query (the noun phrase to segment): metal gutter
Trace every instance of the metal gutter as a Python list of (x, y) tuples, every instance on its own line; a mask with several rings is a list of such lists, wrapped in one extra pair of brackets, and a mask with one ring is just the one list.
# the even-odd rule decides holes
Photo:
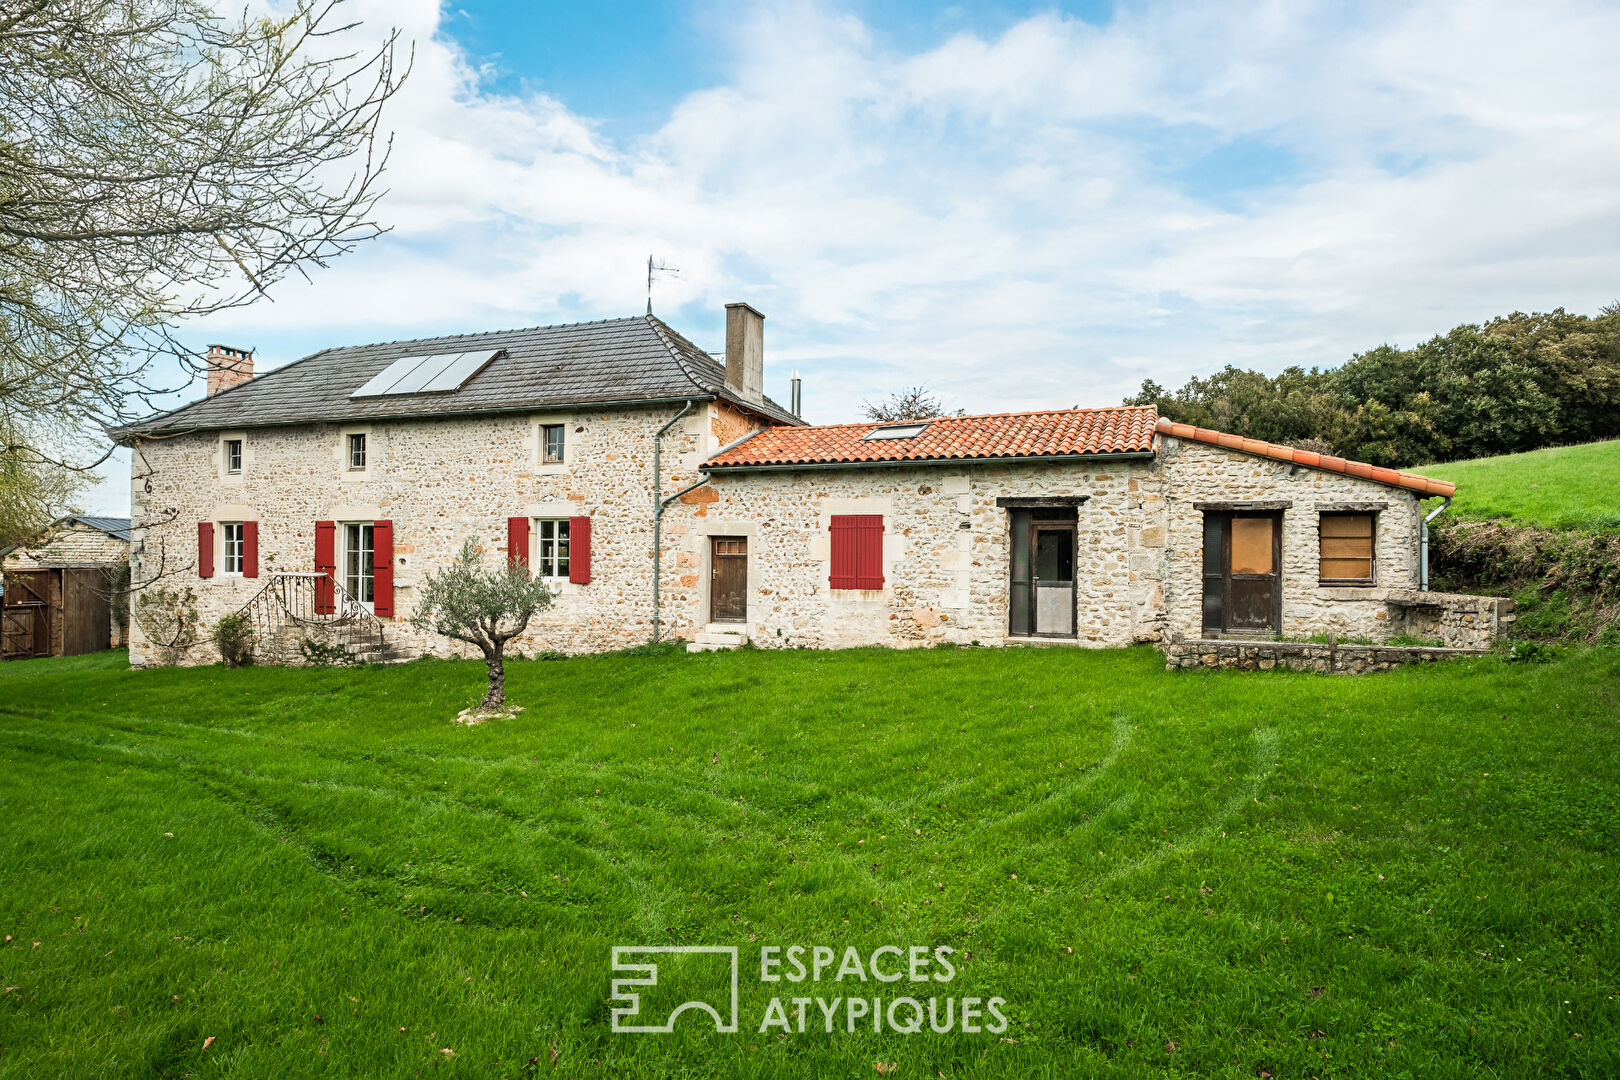
[(926, 459), (888, 459), (876, 461), (813, 462), (807, 463), (752, 465), (705, 465), (703, 470), (715, 475), (750, 472), (931, 466), (965, 466), (1034, 463), (1081, 463), (1095, 461), (1130, 460), (1149, 460), (1155, 457), (1154, 451), (1138, 451), (1094, 454), (1056, 454), (1007, 457), (936, 458)]
[(652, 642), (660, 641), (661, 615), (661, 519), (669, 502), (695, 487), (707, 481), (705, 476), (699, 482), (667, 499), (661, 498), (661, 438), (677, 423), (690, 413), (697, 398), (686, 399), (682, 409), (656, 432), (653, 439), (653, 527)]

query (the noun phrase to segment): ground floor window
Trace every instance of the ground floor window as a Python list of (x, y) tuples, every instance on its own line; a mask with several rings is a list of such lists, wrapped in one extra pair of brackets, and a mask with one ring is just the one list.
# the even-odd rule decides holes
[(348, 596), (367, 604), (375, 602), (375, 553), (374, 524), (353, 523), (344, 525), (343, 587)]
[(1371, 513), (1322, 513), (1319, 526), (1319, 579), (1323, 585), (1372, 585), (1375, 581), (1375, 516)]
[(223, 571), (228, 574), (242, 574), (244, 566), (243, 524), (239, 522), (222, 522), (223, 544)]
[(539, 519), (535, 522), (537, 533), (537, 559), (534, 571), (538, 576), (552, 578), (567, 578), (569, 574), (569, 519)]

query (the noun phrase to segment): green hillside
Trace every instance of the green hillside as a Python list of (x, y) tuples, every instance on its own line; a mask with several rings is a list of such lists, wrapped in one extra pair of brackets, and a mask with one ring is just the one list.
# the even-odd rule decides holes
[(1588, 528), (1620, 525), (1620, 439), (1574, 446), (1550, 448), (1525, 453), (1421, 467), (1418, 472), (1458, 484), (1454, 508), (1460, 516), (1479, 519), (1506, 518), (1519, 523), (1552, 528)]

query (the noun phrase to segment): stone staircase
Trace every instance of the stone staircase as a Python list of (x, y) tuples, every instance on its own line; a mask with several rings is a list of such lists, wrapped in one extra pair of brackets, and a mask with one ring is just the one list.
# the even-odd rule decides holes
[(687, 652), (692, 653), (739, 647), (747, 641), (744, 625), (735, 623), (709, 623), (704, 630), (696, 635), (694, 639), (687, 644)]

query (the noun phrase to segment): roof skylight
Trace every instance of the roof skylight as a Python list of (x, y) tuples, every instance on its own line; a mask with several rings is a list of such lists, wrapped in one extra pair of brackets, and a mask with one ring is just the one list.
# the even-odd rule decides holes
[(399, 358), (349, 396), (350, 398), (456, 391), (500, 354), (500, 350), (480, 350), (468, 352)]
[(925, 423), (911, 424), (879, 427), (863, 436), (863, 441), (894, 440), (914, 438), (922, 433), (929, 425)]

